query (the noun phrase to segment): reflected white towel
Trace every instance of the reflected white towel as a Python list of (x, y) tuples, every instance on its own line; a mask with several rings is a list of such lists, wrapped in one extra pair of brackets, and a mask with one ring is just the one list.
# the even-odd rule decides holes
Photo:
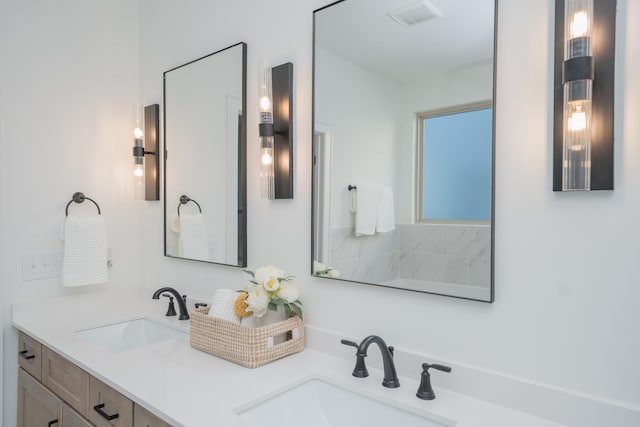
[(377, 209), (376, 226), (375, 228), (376, 232), (389, 232), (395, 229), (394, 205), (393, 198), (393, 194), (391, 188), (387, 186), (380, 186), (377, 191)]
[(77, 217), (70, 215), (66, 218), (64, 230), (64, 254), (62, 278), (62, 285), (68, 287), (107, 283), (107, 238), (103, 216)]
[(358, 185), (356, 192), (355, 230), (355, 236), (370, 235), (375, 235), (377, 218), (377, 192), (376, 187), (367, 185)]
[(215, 291), (213, 299), (213, 302), (208, 314), (237, 324), (241, 324), (241, 318), (235, 314), (233, 307), (235, 301), (239, 294), (238, 292), (230, 289), (220, 289)]
[(180, 256), (190, 259), (203, 260), (209, 259), (206, 227), (203, 215), (199, 213), (195, 214), (182, 213), (180, 216), (179, 235), (179, 250)]

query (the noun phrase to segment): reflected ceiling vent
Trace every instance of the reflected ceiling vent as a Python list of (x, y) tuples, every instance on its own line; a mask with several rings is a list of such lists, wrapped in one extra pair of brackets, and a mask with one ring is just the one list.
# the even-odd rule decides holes
[(390, 17), (400, 24), (406, 27), (410, 27), (428, 20), (442, 16), (442, 12), (426, 0), (422, 0), (387, 12)]

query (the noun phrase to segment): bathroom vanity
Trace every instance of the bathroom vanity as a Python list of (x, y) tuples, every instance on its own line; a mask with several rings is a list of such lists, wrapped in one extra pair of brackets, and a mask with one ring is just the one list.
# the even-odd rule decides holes
[[(188, 322), (164, 316), (167, 302), (152, 300), (150, 291), (131, 288), (124, 299), (121, 289), (102, 290), (13, 306), (13, 324), (20, 332), (20, 350), (25, 352), (19, 358), (20, 403), (19, 414), (39, 417), (37, 423), (19, 415), (19, 426), (43, 425), (58, 426), (155, 426), (223, 427), (269, 425), (265, 418), (271, 418), (281, 426), (282, 417), (263, 417), (261, 411), (283, 405), (293, 420), (299, 419), (296, 410), (313, 401), (335, 409), (346, 400), (350, 403), (342, 408), (342, 413), (365, 414), (368, 407), (385, 409), (385, 417), (409, 416), (436, 426), (480, 427), (484, 426), (557, 427), (561, 425), (543, 419), (438, 387), (439, 378), (433, 378), (437, 398), (431, 402), (416, 398), (421, 366), (415, 365), (415, 376), (408, 377), (404, 368), (398, 369), (401, 387), (393, 389), (382, 387), (382, 371), (376, 368), (376, 356), (367, 360), (370, 375), (366, 378), (352, 377), (355, 358), (351, 350), (312, 326), (306, 325), (307, 347), (304, 351), (255, 369), (248, 369), (191, 348), (189, 344)], [(144, 328), (153, 325), (158, 330), (145, 336)], [(336, 396), (339, 392), (344, 398), (323, 400), (323, 396)], [(119, 326), (130, 328), (123, 333), (117, 332)], [(399, 366), (404, 362), (397, 354), (396, 362)], [(118, 417), (111, 420), (104, 419), (117, 413)], [(28, 405), (36, 405), (38, 410), (29, 410)], [(385, 337), (391, 345), (394, 337)]]

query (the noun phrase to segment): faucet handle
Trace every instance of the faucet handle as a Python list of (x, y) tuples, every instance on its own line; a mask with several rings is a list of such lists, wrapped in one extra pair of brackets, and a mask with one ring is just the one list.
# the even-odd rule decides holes
[(420, 385), (416, 394), (417, 397), (424, 400), (431, 400), (435, 399), (435, 394), (431, 385), (429, 369), (431, 368), (445, 372), (451, 372), (451, 368), (445, 365), (424, 363), (422, 365), (423, 371), (421, 375), (421, 381)]
[(166, 316), (174, 316), (177, 314), (175, 310), (174, 301), (174, 297), (168, 294), (162, 294), (163, 297), (165, 297), (169, 298), (169, 302), (168, 309), (165, 315)]
[(342, 339), (341, 342), (344, 345), (355, 347), (357, 348), (358, 346), (358, 344), (352, 341), (344, 339)]
[(452, 368), (444, 365), (436, 364), (422, 363), (423, 370), (427, 371), (432, 368), (435, 369), (445, 372), (451, 372)]
[(364, 357), (366, 357), (366, 353), (360, 353), (358, 344), (350, 340), (342, 339), (341, 342), (344, 345), (351, 346), (357, 348), (358, 350), (356, 353), (356, 364), (354, 369), (352, 375), (359, 378), (363, 378), (368, 376), (368, 370), (367, 370)]

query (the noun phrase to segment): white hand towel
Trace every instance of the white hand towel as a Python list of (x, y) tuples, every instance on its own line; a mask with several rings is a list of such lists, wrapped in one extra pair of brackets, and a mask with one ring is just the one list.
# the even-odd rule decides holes
[(103, 283), (107, 283), (107, 237), (103, 216), (76, 217), (69, 215), (66, 219), (64, 231), (64, 254), (62, 280), (63, 286), (71, 287)]
[(235, 314), (233, 307), (235, 300), (240, 294), (234, 290), (228, 289), (220, 289), (215, 291), (213, 299), (213, 302), (208, 314), (237, 324), (241, 324), (241, 318)]
[(179, 248), (181, 256), (188, 259), (205, 260), (209, 259), (208, 241), (205, 221), (203, 215), (199, 213), (195, 214), (181, 213), (180, 218)]
[(355, 236), (370, 235), (376, 234), (375, 233), (377, 218), (377, 192), (375, 186), (363, 185), (358, 185), (356, 192), (355, 230)]
[(378, 188), (377, 195), (377, 207), (376, 232), (388, 232), (395, 229), (395, 221), (394, 210), (393, 193), (390, 187), (386, 186), (382, 186)]

